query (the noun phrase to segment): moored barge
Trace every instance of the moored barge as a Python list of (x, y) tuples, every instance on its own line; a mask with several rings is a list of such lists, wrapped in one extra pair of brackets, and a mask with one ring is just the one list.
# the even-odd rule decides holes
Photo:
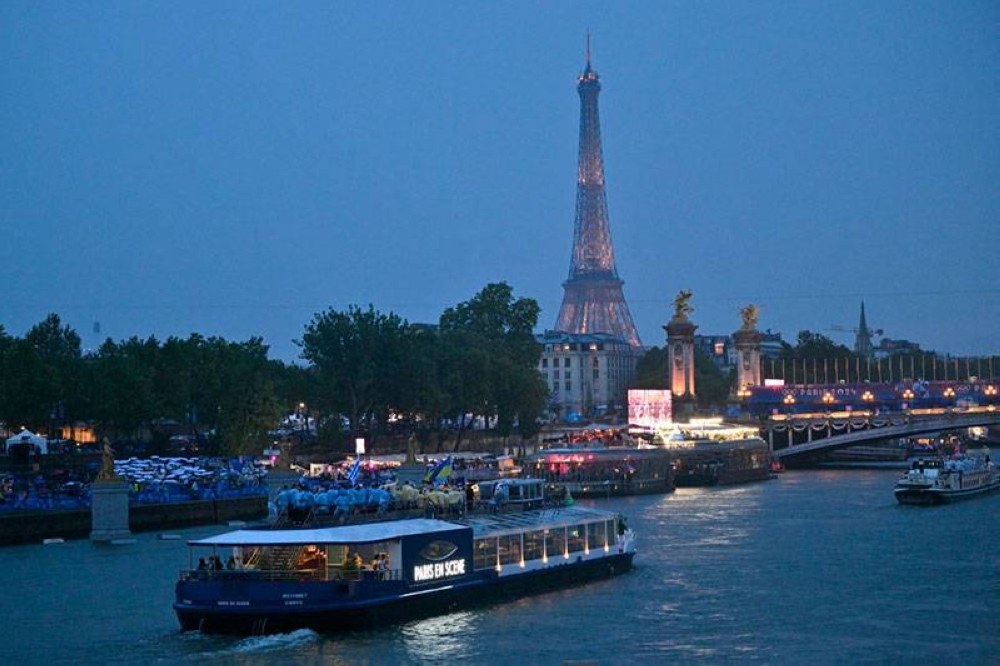
[(663, 448), (599, 447), (569, 447), (545, 449), (527, 457), (522, 468), (523, 475), (544, 481), (548, 495), (559, 496), (568, 493), (573, 497), (601, 497), (646, 494), (667, 493), (675, 491), (672, 455)]
[(675, 459), (675, 484), (680, 487), (728, 485), (760, 481), (773, 478), (772, 461), (768, 444), (758, 437), (719, 441), (701, 440), (688, 443), (672, 442)]
[[(527, 595), (613, 576), (630, 571), (635, 553), (635, 538), (620, 515), (610, 512), (576, 506), (468, 516), (455, 521), (422, 518), (309, 529), (244, 529), (190, 542), (191, 566), (180, 573), (174, 607), (182, 629), (213, 633), (266, 634), (305, 628), (326, 632), (363, 628), (449, 612), (454, 609)], [(196, 559), (216, 565), (194, 566)]]

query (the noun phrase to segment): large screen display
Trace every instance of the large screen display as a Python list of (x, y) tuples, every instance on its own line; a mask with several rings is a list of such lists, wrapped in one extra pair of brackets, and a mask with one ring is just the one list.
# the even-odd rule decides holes
[(668, 426), (672, 421), (672, 394), (670, 390), (628, 390), (628, 413), (630, 425), (654, 428)]

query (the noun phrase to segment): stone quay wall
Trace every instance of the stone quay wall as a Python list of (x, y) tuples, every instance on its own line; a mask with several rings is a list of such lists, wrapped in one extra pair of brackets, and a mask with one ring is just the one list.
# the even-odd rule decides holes
[[(254, 496), (229, 499), (210, 500), (162, 504), (136, 505), (129, 508), (129, 527), (132, 532), (144, 532), (175, 528), (217, 524), (240, 520), (261, 520), (268, 516), (267, 496)], [(48, 538), (62, 538), (66, 539), (87, 538), (91, 531), (91, 509), (78, 510), (18, 511), (0, 513), (0, 546), (27, 543), (37, 543)]]

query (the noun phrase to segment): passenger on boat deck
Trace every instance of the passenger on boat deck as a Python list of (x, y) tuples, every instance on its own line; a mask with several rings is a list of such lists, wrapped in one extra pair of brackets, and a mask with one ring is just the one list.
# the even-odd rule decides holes
[(200, 557), (202, 558), (199, 558), (199, 562), (197, 568), (199, 570), (207, 570), (208, 566), (206, 562), (204, 557)]
[(236, 562), (235, 557), (231, 555), (228, 560), (226, 566), (227, 570), (234, 570), (236, 567)]

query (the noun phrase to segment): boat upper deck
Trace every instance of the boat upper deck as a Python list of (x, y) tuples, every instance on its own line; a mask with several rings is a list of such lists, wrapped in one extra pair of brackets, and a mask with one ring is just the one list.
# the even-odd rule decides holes
[(242, 529), (188, 542), (190, 546), (284, 546), (314, 544), (367, 544), (438, 532), (444, 532), (469, 527), (476, 538), (491, 534), (511, 534), (576, 523), (613, 519), (615, 514), (605, 511), (576, 506), (562, 508), (470, 515), (464, 518), (449, 521), (423, 518), (374, 522), (330, 527), (299, 529)]

